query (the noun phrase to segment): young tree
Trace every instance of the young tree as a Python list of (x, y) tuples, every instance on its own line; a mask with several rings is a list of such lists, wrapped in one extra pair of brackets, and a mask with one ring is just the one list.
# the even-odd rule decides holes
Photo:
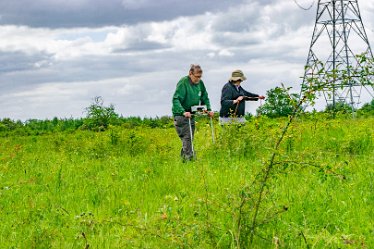
[(88, 129), (100, 131), (104, 130), (108, 128), (109, 124), (115, 124), (118, 120), (118, 114), (115, 112), (113, 104), (111, 104), (107, 107), (104, 106), (104, 102), (102, 97), (97, 95), (94, 99), (94, 101), (90, 106), (85, 109), (87, 113), (87, 116), (84, 122), (84, 124)]
[(286, 89), (282, 87), (276, 87), (267, 91), (267, 98), (264, 105), (263, 105), (256, 110), (258, 114), (265, 115), (272, 118), (286, 116), (290, 115), (293, 112), (296, 101), (297, 103), (298, 95), (296, 94), (289, 94), (288, 91), (290, 89)]

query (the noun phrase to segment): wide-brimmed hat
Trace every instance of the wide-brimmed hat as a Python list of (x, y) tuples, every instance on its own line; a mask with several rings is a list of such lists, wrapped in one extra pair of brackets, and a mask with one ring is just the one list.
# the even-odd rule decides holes
[(247, 79), (244, 75), (242, 71), (240, 70), (237, 70), (233, 71), (230, 79), (228, 80), (231, 81), (236, 81), (241, 80), (243, 81)]

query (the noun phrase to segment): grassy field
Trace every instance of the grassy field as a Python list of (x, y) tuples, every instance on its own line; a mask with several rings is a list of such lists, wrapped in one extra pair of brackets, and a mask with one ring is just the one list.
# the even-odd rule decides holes
[[(73, 132), (60, 132), (38, 136), (16, 136), (0, 137), (0, 248), (220, 248), (374, 248), (374, 117), (353, 119), (349, 118), (328, 119), (324, 117), (310, 117), (296, 120), (290, 128), (278, 151), (274, 151), (274, 146), (287, 119), (268, 119), (255, 117), (244, 127), (220, 127), (215, 124), (216, 144), (212, 144), (209, 123), (204, 119), (198, 120), (195, 145), (198, 161), (183, 163), (179, 160), (180, 141), (173, 128), (138, 128), (112, 127), (104, 132), (79, 131)], [(262, 177), (273, 152), (276, 160), (269, 177), (264, 184)], [(257, 202), (261, 186), (265, 186), (262, 201)], [(258, 215), (254, 214), (258, 203)]]

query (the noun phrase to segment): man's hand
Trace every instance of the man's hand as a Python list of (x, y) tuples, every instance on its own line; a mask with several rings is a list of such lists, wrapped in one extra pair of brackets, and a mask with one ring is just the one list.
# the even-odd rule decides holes
[(240, 96), (235, 100), (232, 102), (235, 104), (243, 100), (244, 97), (242, 96)]
[(213, 116), (214, 118), (214, 112), (212, 111), (208, 111), (208, 116), (212, 118)]
[(193, 117), (192, 116), (190, 112), (185, 112), (184, 115), (184, 117), (189, 118)]

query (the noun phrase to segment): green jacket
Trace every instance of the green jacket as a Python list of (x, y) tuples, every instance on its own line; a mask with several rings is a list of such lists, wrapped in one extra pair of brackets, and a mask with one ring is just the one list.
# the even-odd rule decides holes
[(193, 84), (188, 76), (184, 76), (186, 77), (181, 78), (176, 87), (175, 94), (174, 92), (172, 103), (173, 103), (172, 110), (173, 116), (182, 116), (186, 112), (191, 112), (191, 106), (198, 105), (206, 105), (208, 111), (211, 111), (210, 100), (209, 102), (208, 94), (206, 90), (205, 86), (202, 80), (197, 84)]

